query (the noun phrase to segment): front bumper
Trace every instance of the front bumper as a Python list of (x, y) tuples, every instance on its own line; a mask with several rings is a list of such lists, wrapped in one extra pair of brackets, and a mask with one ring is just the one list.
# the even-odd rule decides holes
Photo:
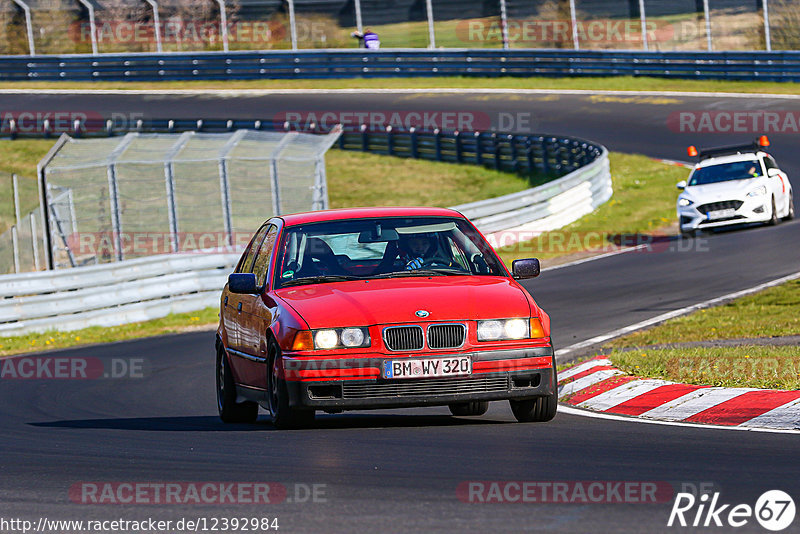
[[(378, 376), (363, 377), (373, 372), (366, 369), (380, 368), (384, 360), (394, 358), (383, 356), (358, 360), (358, 368), (353, 360), (340, 360), (340, 364), (335, 371), (331, 369), (313, 379), (290, 380), (299, 376), (288, 367), (298, 367), (295, 362), (289, 362), (287, 369), (287, 384), (291, 407), (333, 410), (433, 406), (464, 402), (515, 399), (528, 399), (552, 394), (555, 390), (553, 367), (553, 349), (549, 347), (535, 347), (527, 349), (465, 353), (473, 356), (473, 374), (465, 377), (409, 379), (385, 379)], [(325, 378), (337, 373), (350, 376), (338, 379)]]
[(677, 211), (681, 232), (695, 231), (700, 230), (735, 225), (768, 222), (773, 214), (769, 194), (755, 197), (747, 197), (731, 200), (726, 202), (740, 202), (741, 204), (730, 217), (718, 219), (709, 219), (708, 214), (697, 210), (708, 204), (695, 204), (688, 206), (677, 207)]

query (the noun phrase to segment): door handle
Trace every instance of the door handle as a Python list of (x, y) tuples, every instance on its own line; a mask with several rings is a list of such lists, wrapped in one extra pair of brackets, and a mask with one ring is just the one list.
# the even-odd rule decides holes
[(228, 296), (225, 296), (224, 301), (224, 306), (227, 306), (228, 302)]
[(239, 302), (237, 308), (238, 312), (241, 312), (242, 310), (242, 302)]

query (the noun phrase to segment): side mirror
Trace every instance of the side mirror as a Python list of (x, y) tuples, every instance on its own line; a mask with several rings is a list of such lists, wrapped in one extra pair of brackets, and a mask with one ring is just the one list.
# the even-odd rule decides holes
[(775, 177), (780, 175), (781, 171), (778, 169), (774, 168), (770, 168), (767, 173), (768, 176), (771, 177)]
[(683, 190), (687, 187), (687, 183), (685, 180), (681, 180), (683, 181), (678, 182), (676, 186), (678, 190)]
[(228, 282), (228, 288), (232, 293), (241, 294), (255, 294), (259, 293), (255, 274), (251, 273), (233, 273), (229, 275)]
[(515, 279), (524, 279), (537, 277), (540, 273), (540, 264), (539, 260), (535, 258), (527, 259), (514, 260), (512, 264), (512, 274)]

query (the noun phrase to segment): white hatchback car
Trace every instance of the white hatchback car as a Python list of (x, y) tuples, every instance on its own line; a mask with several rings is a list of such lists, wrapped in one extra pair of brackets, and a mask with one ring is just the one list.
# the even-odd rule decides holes
[(777, 224), (779, 219), (791, 220), (794, 216), (792, 187), (786, 174), (780, 170), (775, 160), (762, 149), (770, 144), (764, 135), (754, 144), (706, 149), (699, 152), (693, 147), (689, 147), (689, 156), (699, 156), (700, 160), (692, 171), (687, 181), (681, 181), (676, 186), (683, 191), (677, 199), (677, 214), (682, 235), (693, 236), (697, 231), (725, 226), (755, 223)]

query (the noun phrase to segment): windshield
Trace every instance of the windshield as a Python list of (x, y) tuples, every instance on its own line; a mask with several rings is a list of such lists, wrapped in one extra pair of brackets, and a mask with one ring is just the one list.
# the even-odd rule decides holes
[(285, 228), (279, 249), (280, 253), (275, 283), (276, 288), (315, 283), (395, 277), (465, 275), (487, 275), (506, 276), (505, 272), (491, 248), (474, 228), (462, 219), (441, 217), (416, 217), (412, 218), (388, 217), (382, 218), (332, 221)]
[(750, 160), (709, 166), (696, 169), (691, 176), (688, 184), (689, 186), (710, 184), (727, 181), (749, 179), (762, 176), (761, 163), (757, 160)]

